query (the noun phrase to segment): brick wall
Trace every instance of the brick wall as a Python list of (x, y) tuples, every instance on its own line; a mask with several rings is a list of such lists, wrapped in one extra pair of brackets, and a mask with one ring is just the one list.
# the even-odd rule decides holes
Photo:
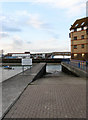
[[(81, 31), (71, 32), (71, 59), (76, 59), (76, 60), (88, 60), (88, 34), (86, 33), (86, 30), (81, 30)], [(81, 38), (82, 35), (84, 35), (84, 39)], [(74, 37), (77, 37), (77, 40), (74, 40)], [(77, 48), (74, 48), (74, 45), (77, 45)], [(84, 45), (84, 48), (82, 48), (82, 43)], [(84, 55), (83, 54), (84, 54)], [(83, 56), (82, 55), (83, 55)]]

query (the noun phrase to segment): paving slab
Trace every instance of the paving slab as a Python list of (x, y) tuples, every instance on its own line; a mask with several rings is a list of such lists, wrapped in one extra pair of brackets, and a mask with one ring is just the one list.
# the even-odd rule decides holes
[(53, 118), (86, 118), (86, 80), (78, 77), (71, 76), (61, 72), (57, 72), (53, 74), (48, 74), (46, 75), (42, 78), (35, 81), (30, 85), (29, 85), (20, 97), (8, 112), (3, 119), (10, 119), (11, 117), (11, 120), (15, 118)]

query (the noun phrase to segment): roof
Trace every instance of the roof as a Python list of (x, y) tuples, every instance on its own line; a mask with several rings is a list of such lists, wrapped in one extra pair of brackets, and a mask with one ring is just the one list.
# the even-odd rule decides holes
[(70, 30), (78, 28), (80, 28), (84, 27), (88, 25), (88, 17), (87, 17), (80, 19), (76, 20), (72, 26), (71, 26)]

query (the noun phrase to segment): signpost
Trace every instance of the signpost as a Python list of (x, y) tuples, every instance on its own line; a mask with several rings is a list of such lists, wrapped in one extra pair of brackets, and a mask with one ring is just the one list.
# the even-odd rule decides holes
[(24, 66), (30, 66), (31, 69), (32, 63), (32, 59), (24, 58), (26, 59), (22, 59), (22, 68), (24, 73)]

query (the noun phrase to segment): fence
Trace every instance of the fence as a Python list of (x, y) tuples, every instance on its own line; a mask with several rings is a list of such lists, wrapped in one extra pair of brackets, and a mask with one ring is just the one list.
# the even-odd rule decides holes
[(75, 60), (69, 60), (71, 61), (66, 61), (66, 63), (76, 67), (84, 71), (88, 72), (88, 61)]

